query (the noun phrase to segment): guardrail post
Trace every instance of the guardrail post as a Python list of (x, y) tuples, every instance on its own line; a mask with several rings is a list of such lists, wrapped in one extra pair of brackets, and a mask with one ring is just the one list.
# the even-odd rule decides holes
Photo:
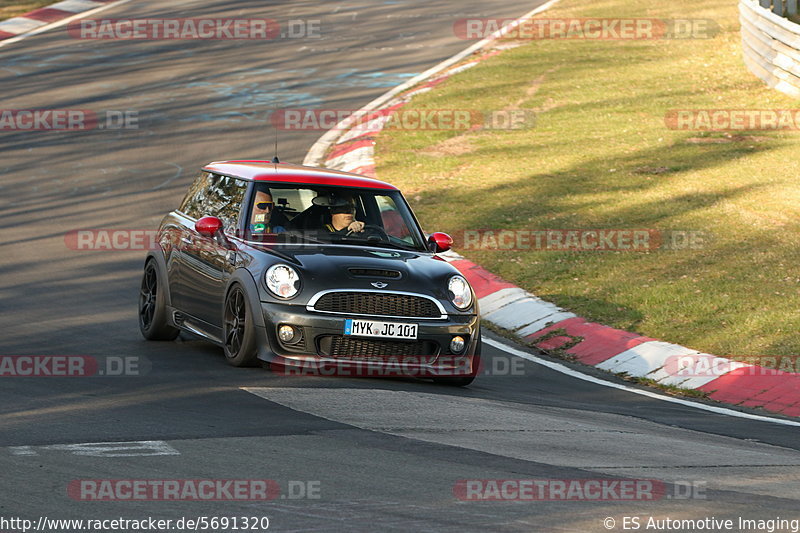
[(767, 8), (771, 8), (771, 0), (759, 0), (759, 3), (761, 7)]
[(787, 16), (788, 15), (797, 15), (798, 13), (798, 0), (787, 0), (786, 5)]
[(784, 1), (785, 0), (773, 0), (773, 4), (772, 9), (773, 13), (774, 13), (780, 16), (785, 16)]

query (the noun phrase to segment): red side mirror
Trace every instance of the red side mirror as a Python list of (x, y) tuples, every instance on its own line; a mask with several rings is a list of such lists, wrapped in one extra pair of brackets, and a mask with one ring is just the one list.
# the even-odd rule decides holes
[(453, 240), (448, 234), (439, 232), (435, 232), (429, 236), (428, 241), (431, 245), (432, 250), (437, 253), (445, 252), (451, 249), (453, 242)]
[(195, 230), (201, 235), (208, 237), (214, 237), (222, 229), (222, 222), (219, 218), (212, 216), (206, 216), (199, 219), (195, 224)]

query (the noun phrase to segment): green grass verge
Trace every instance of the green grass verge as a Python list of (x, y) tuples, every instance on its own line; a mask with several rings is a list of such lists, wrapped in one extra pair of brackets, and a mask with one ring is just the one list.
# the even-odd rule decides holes
[(25, 14), (36, 9), (53, 4), (57, 0), (30, 0), (25, 2), (0, 0), (0, 20), (4, 20), (10, 18)]
[(768, 88), (748, 71), (742, 61), (737, 5), (733, 0), (653, 2), (649, 0), (564, 0), (542, 17), (634, 17), (714, 19), (722, 30), (712, 39), (627, 41), (539, 40), (511, 49), (451, 78), (431, 92), (416, 97), (408, 108), (498, 110), (513, 105), (538, 112), (533, 129), (475, 132), (386, 130), (380, 135), (376, 152), (378, 176), (401, 187), (427, 230), (445, 231), (455, 235), (474, 229), (537, 229), (617, 228), (702, 231), (712, 236), (701, 249), (642, 252), (579, 252), (460, 250), (467, 258), (542, 297), (590, 319), (718, 355), (735, 357), (800, 354), (800, 161), (797, 132), (760, 132), (731, 135), (669, 130), (665, 125), (665, 113), (675, 109), (797, 109), (795, 100)]

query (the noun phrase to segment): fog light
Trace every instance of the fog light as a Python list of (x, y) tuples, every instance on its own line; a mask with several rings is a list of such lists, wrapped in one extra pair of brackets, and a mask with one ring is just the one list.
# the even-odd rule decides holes
[(291, 326), (287, 325), (281, 325), (278, 329), (278, 334), (281, 341), (285, 343), (291, 343), (295, 339), (296, 333), (295, 328)]
[(465, 339), (460, 336), (456, 336), (451, 340), (450, 347), (450, 351), (453, 353), (460, 353), (464, 349), (465, 345)]

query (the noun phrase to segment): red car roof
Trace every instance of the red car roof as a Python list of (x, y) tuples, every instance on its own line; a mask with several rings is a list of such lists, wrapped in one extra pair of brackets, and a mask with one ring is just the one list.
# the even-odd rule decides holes
[(358, 188), (371, 188), (393, 190), (398, 190), (395, 186), (378, 180), (355, 174), (333, 170), (283, 163), (273, 163), (268, 161), (235, 160), (237, 161), (227, 161), (213, 162), (202, 168), (206, 171), (241, 178), (246, 180), (324, 185), (331, 185)]

